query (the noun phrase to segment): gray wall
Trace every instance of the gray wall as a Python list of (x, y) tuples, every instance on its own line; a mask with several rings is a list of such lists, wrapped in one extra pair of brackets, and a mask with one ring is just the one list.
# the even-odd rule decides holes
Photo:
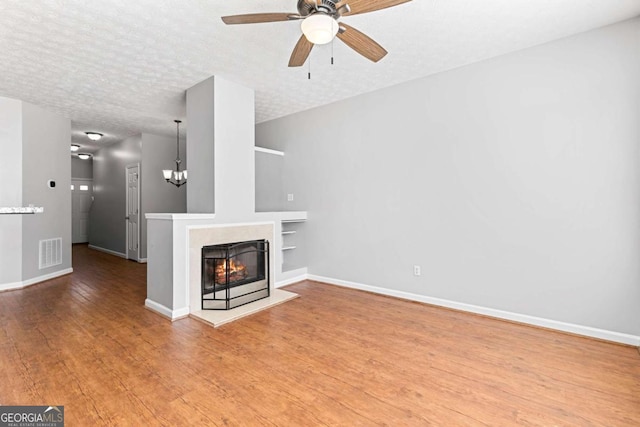
[(283, 178), (284, 158), (283, 156), (276, 155), (255, 151), (255, 212), (274, 212), (286, 210), (286, 195), (283, 190), (284, 186)]
[(213, 76), (187, 90), (187, 115), (188, 119), (187, 154), (189, 161), (189, 183), (187, 187), (187, 212), (192, 213), (216, 213), (217, 218), (223, 217), (237, 219), (242, 217), (247, 218), (255, 212), (255, 167), (254, 162), (255, 116), (254, 91), (219, 76)]
[[(0, 215), (0, 242), (4, 243), (0, 251), (0, 285), (18, 285), (24, 281), (71, 268), (71, 210), (69, 145), (71, 140), (70, 120), (48, 112), (39, 107), (16, 100), (0, 98), (0, 144), (4, 161), (0, 173), (0, 207), (33, 206), (44, 207), (44, 213), (32, 215)], [(39, 240), (62, 237), (62, 264), (45, 269), (39, 270)], [(47, 185), (49, 179), (56, 181), (57, 186), (51, 190)]]
[[(44, 206), (44, 214), (24, 215), (22, 226), (22, 239), (23, 245), (22, 258), (23, 280), (48, 274), (71, 267), (71, 212), (70, 171), (71, 165), (69, 153), (69, 146), (71, 142), (71, 127), (70, 120), (44, 110), (34, 105), (23, 103), (23, 139), (22, 143), (23, 157), (22, 185), (23, 193), (23, 204), (27, 205)], [(39, 240), (62, 237), (62, 265), (39, 270)], [(49, 188), (47, 184), (48, 180), (54, 180), (56, 184), (55, 188)]]
[(225, 218), (234, 221), (252, 217), (255, 212), (255, 166), (254, 157), (255, 135), (255, 113), (254, 94), (253, 90), (220, 77), (215, 76), (215, 153), (214, 157), (215, 191), (215, 211), (217, 219)]
[(173, 263), (166, 260), (172, 260), (174, 251), (173, 232), (173, 221), (149, 221), (149, 234), (154, 237), (151, 241), (148, 250), (148, 255), (149, 263), (147, 267), (147, 299), (172, 309), (175, 308), (173, 299)]
[[(179, 188), (167, 183), (163, 177), (162, 169), (175, 169), (176, 143), (175, 137), (169, 137), (150, 134), (142, 134), (141, 200), (141, 240), (141, 248), (140, 257), (147, 258), (147, 221), (145, 217), (145, 213), (186, 213), (186, 188), (190, 183)], [(181, 166), (187, 169), (185, 140), (181, 140), (180, 149)]]
[[(0, 149), (2, 153), (2, 167), (0, 167), (0, 207), (13, 207), (22, 206), (22, 103), (18, 100), (9, 99), (0, 97)], [(22, 278), (22, 215), (0, 215), (0, 267), (0, 285), (5, 284), (21, 282)]]
[(93, 179), (93, 160), (92, 158), (85, 160), (81, 159), (74, 155), (71, 155), (71, 177), (74, 178)]
[[(175, 168), (176, 138), (149, 134), (133, 135), (121, 142), (102, 148), (93, 156), (94, 201), (90, 214), (89, 244), (123, 254), (126, 254), (126, 231), (125, 226), (126, 190), (125, 167), (140, 162), (140, 179), (139, 183), (141, 208), (140, 217), (140, 243), (139, 258), (147, 258), (147, 230), (145, 213), (175, 213), (186, 212), (186, 186), (179, 188), (166, 183), (162, 175), (162, 169)], [(181, 158), (186, 169), (186, 151), (184, 141), (181, 141)]]
[(89, 244), (126, 255), (126, 231), (125, 227), (126, 205), (126, 186), (125, 169), (127, 165), (133, 165), (141, 162), (142, 153), (141, 144), (141, 135), (134, 135), (122, 141), (101, 149), (93, 156), (94, 202), (91, 208), (89, 222)]
[(214, 177), (214, 96), (215, 76), (199, 83), (186, 91), (186, 109), (188, 120), (187, 146), (186, 150), (190, 165), (187, 188), (187, 212), (192, 213), (211, 213), (215, 212)]
[[(640, 268), (640, 78), (640, 19), (618, 24), (269, 122), (257, 126), (257, 145), (285, 150), (284, 191), (296, 194), (290, 208), (310, 211), (306, 230), (310, 273), (345, 280), (640, 336)], [(421, 277), (412, 276), (414, 263), (422, 267)]]

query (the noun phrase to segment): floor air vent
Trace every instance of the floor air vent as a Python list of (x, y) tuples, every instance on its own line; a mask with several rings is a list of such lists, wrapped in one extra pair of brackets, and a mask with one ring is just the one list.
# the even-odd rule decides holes
[(53, 238), (55, 239), (39, 240), (39, 269), (42, 269), (61, 264), (62, 262), (62, 238)]

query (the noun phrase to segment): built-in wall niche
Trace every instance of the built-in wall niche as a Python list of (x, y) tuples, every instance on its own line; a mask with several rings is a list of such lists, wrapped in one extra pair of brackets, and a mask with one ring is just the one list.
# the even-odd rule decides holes
[(305, 220), (299, 219), (294, 220), (285, 220), (281, 221), (282, 255), (282, 271), (285, 272), (307, 267), (306, 257), (305, 236)]

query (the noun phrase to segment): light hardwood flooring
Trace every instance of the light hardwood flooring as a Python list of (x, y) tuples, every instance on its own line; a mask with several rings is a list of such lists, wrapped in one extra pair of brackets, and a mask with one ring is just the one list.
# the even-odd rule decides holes
[(288, 287), (302, 297), (216, 329), (188, 317), (173, 323), (143, 307), (146, 294), (146, 267), (77, 245), (73, 249), (74, 274), (16, 291), (0, 293), (0, 405), (65, 405), (66, 426), (124, 425), (137, 426), (197, 426), (201, 425), (274, 426), (424, 426), (640, 426), (640, 355), (636, 349), (412, 302), (307, 281)]

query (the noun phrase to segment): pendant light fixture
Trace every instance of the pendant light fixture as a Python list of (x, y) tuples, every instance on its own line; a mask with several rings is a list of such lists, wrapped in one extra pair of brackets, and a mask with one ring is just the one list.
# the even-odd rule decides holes
[(175, 161), (176, 165), (175, 170), (163, 170), (163, 174), (164, 178), (167, 182), (172, 184), (179, 188), (179, 187), (187, 183), (187, 170), (181, 171), (180, 166), (182, 161), (179, 156), (179, 128), (181, 121), (179, 120), (175, 120), (177, 131), (176, 129), (177, 152), (177, 156)]
[(97, 141), (101, 139), (103, 136), (103, 134), (102, 133), (94, 132), (85, 132), (86, 136), (91, 140), (93, 141)]

